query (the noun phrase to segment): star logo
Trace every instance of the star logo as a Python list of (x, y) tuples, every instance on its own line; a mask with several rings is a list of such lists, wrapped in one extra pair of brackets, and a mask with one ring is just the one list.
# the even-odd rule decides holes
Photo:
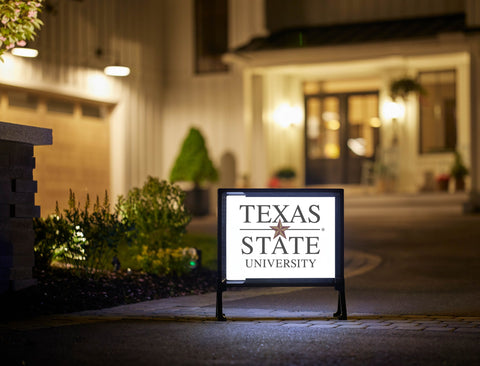
[(281, 220), (279, 220), (277, 226), (271, 226), (269, 227), (275, 231), (275, 234), (273, 238), (276, 238), (277, 236), (281, 236), (285, 238), (286, 238), (285, 231), (291, 226), (283, 226)]

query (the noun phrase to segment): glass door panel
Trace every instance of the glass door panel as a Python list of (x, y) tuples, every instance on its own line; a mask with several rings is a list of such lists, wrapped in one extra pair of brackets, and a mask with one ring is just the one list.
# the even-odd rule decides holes
[(376, 128), (378, 117), (378, 99), (377, 95), (372, 94), (370, 95), (353, 95), (348, 97), (348, 123), (349, 123), (347, 144), (350, 156), (359, 157), (370, 158), (374, 157), (375, 148), (378, 143), (376, 133)]
[(338, 159), (340, 156), (340, 132), (339, 109), (339, 103), (338, 98), (331, 97), (325, 98), (310, 98), (307, 103), (307, 143), (308, 149), (307, 154), (310, 159)]
[(306, 98), (306, 159), (307, 169), (306, 180), (307, 184), (323, 184), (331, 182), (341, 183), (342, 170), (338, 168), (341, 157), (341, 149), (342, 141), (341, 134), (340, 99), (335, 96), (315, 96)]
[(306, 119), (305, 128), (306, 184), (357, 184), (361, 183), (362, 166), (375, 157), (375, 149), (379, 143), (378, 92), (366, 92), (362, 93), (349, 93), (305, 96)]

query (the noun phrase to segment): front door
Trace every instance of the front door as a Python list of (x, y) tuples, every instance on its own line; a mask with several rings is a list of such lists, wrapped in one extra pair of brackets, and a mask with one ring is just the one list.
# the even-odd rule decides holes
[(362, 176), (362, 167), (366, 161), (374, 159), (375, 150), (379, 143), (378, 92), (373, 92), (310, 95), (305, 97), (306, 121), (305, 125), (306, 169), (306, 185), (325, 184), (360, 184)]

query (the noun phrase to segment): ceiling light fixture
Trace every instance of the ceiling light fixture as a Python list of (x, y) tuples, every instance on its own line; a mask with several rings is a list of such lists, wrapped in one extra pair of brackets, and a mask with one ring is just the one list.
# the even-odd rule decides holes
[(109, 76), (118, 76), (122, 77), (127, 76), (130, 74), (130, 68), (125, 66), (119, 66), (117, 65), (115, 66), (111, 65), (113, 66), (108, 66), (104, 68), (104, 73)]
[(34, 58), (38, 56), (38, 50), (32, 48), (16, 47), (11, 50), (11, 53), (15, 56), (21, 57)]

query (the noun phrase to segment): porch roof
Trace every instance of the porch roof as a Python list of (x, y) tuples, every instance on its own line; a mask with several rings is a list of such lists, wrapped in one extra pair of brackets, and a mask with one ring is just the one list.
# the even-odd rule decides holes
[(282, 30), (265, 37), (255, 38), (245, 45), (235, 49), (234, 52), (250, 52), (270, 50), (290, 49), (312, 47), (342, 45), (355, 44), (371, 42), (380, 42), (431, 38), (444, 33), (450, 33), (461, 32), (465, 33), (479, 31), (479, 28), (470, 28), (466, 25), (464, 13), (429, 17), (404, 19), (385, 21), (342, 24), (313, 27), (301, 27)]

